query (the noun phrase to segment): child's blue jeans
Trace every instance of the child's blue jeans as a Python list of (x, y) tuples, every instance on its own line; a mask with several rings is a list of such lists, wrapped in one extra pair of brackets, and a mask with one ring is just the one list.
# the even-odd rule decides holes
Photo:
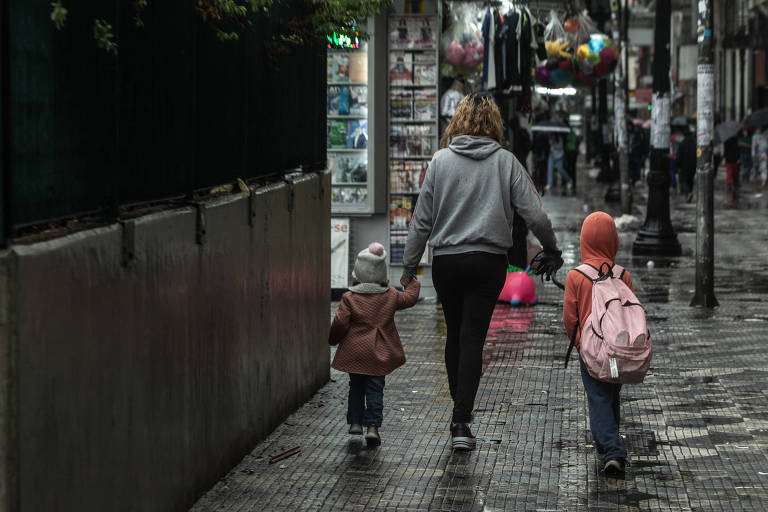
[(606, 461), (613, 459), (626, 459), (627, 452), (619, 436), (620, 410), (620, 396), (621, 384), (608, 383), (596, 380), (589, 374), (583, 361), (579, 356), (582, 379), (589, 405), (590, 428), (596, 447)]
[(348, 401), (347, 424), (360, 424), (364, 426), (373, 426), (380, 427), (383, 419), (383, 391), (385, 383), (385, 376), (372, 376), (357, 374), (349, 374), (350, 382)]

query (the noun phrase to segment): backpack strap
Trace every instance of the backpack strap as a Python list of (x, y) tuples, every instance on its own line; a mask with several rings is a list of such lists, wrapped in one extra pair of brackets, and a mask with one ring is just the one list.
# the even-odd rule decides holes
[(625, 272), (627, 270), (619, 265), (614, 265), (612, 270), (614, 277), (621, 279)]
[(588, 279), (593, 282), (599, 278), (599, 271), (594, 267), (588, 264), (582, 264), (575, 268), (574, 270), (585, 276)]
[(573, 332), (570, 338), (570, 343), (565, 357), (565, 361), (564, 368), (567, 368), (568, 362), (569, 362), (572, 351), (575, 346), (575, 340), (579, 327), (579, 322), (577, 321), (574, 328)]

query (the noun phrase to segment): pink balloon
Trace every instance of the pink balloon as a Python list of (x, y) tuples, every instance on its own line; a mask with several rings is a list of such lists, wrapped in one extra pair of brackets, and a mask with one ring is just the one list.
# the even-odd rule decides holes
[(537, 303), (537, 299), (534, 282), (531, 276), (526, 272), (508, 272), (506, 278), (505, 284), (499, 297), (499, 301), (509, 302), (513, 305), (518, 305), (522, 304), (533, 305)]
[(464, 49), (457, 41), (452, 41), (446, 49), (445, 54), (445, 59), (447, 63), (456, 66), (461, 66), (464, 59)]

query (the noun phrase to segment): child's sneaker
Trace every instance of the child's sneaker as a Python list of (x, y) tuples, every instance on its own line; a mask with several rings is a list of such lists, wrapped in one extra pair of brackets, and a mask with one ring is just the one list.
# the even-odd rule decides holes
[(605, 463), (604, 470), (606, 476), (614, 478), (620, 478), (624, 476), (625, 472), (625, 464), (624, 460), (620, 459), (610, 459)]
[(451, 423), (452, 447), (455, 450), (466, 451), (473, 450), (476, 445), (476, 439), (470, 430), (470, 426), (466, 423)]
[(367, 431), (365, 435), (365, 439), (368, 446), (379, 446), (381, 443), (381, 439), (377, 427), (369, 424)]
[(363, 433), (363, 429), (362, 425), (358, 424), (351, 424), (349, 428), (349, 434), (354, 435), (362, 435)]

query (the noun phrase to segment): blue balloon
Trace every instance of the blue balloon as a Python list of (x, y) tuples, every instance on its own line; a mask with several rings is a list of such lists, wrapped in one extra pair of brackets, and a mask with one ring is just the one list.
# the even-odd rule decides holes
[(604, 46), (604, 42), (602, 38), (598, 38), (593, 36), (588, 43), (588, 46), (591, 52), (598, 53), (602, 50)]

